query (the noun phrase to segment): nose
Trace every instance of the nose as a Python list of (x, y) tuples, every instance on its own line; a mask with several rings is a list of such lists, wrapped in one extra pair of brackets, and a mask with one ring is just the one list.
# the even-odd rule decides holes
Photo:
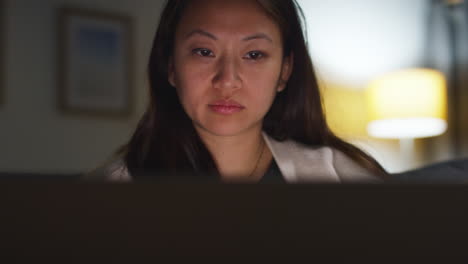
[(238, 67), (236, 60), (225, 57), (225, 58), (220, 59), (216, 67), (216, 73), (213, 79), (213, 87), (222, 93), (223, 97), (230, 97), (236, 91), (241, 88), (242, 82), (239, 76)]

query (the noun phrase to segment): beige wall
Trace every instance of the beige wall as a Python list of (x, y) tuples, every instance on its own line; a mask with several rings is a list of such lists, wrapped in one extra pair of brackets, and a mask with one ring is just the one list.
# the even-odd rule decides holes
[[(144, 107), (146, 87), (145, 67), (156, 25), (159, 19), (159, 14), (163, 1), (141, 0), (136, 1), (124, 0), (8, 0), (7, 5), (7, 21), (6, 92), (4, 104), (0, 108), (0, 171), (54, 173), (72, 173), (81, 172), (92, 168), (109, 156), (116, 148), (128, 139)], [(55, 41), (56, 35), (56, 9), (64, 5), (108, 11), (131, 16), (134, 23), (134, 54), (135, 66), (132, 70), (136, 78), (132, 85), (136, 96), (135, 101), (136, 109), (130, 118), (115, 120), (67, 116), (56, 109), (56, 72), (57, 46)]]

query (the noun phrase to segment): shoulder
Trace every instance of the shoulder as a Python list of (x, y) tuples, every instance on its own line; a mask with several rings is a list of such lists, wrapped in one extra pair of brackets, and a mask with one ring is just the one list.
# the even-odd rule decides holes
[(334, 183), (345, 182), (357, 182), (361, 181), (368, 182), (379, 180), (372, 173), (358, 164), (340, 150), (326, 146), (310, 146), (291, 140), (281, 141), (277, 141), (265, 135), (266, 140), (279, 167), (285, 178), (290, 182), (330, 182)]
[(332, 153), (333, 157), (332, 162), (336, 172), (339, 176), (343, 182), (353, 182), (358, 181), (373, 182), (377, 182), (381, 181), (380, 178), (375, 175), (367, 169), (360, 165), (343, 152), (337, 149), (333, 148), (329, 148)]
[(84, 180), (95, 181), (101, 181), (122, 182), (126, 182), (131, 181), (131, 177), (126, 165), (123, 159), (119, 158), (118, 159), (114, 159), (107, 162), (99, 167), (84, 175)]

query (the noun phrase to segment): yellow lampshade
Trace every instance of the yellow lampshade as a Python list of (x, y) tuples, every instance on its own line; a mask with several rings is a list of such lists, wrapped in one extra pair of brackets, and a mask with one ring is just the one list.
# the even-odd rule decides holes
[(370, 121), (367, 127), (368, 133), (372, 136), (382, 138), (415, 138), (436, 136), (445, 133), (447, 126), (446, 120), (447, 112), (447, 94), (445, 76), (440, 72), (429, 69), (408, 69), (387, 74), (371, 82), (366, 92), (366, 96)]

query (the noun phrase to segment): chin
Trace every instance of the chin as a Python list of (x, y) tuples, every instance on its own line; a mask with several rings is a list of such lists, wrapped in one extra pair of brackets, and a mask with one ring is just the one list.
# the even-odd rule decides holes
[(238, 135), (244, 131), (244, 129), (237, 127), (233, 128), (235, 127), (217, 126), (213, 126), (215, 127), (208, 127), (204, 129), (211, 134), (218, 136), (222, 136), (226, 137)]
[(224, 123), (226, 124), (208, 124), (200, 127), (204, 130), (203, 131), (213, 135), (227, 137), (231, 136), (235, 136), (247, 131), (249, 128), (249, 126), (236, 124), (228, 124)]

